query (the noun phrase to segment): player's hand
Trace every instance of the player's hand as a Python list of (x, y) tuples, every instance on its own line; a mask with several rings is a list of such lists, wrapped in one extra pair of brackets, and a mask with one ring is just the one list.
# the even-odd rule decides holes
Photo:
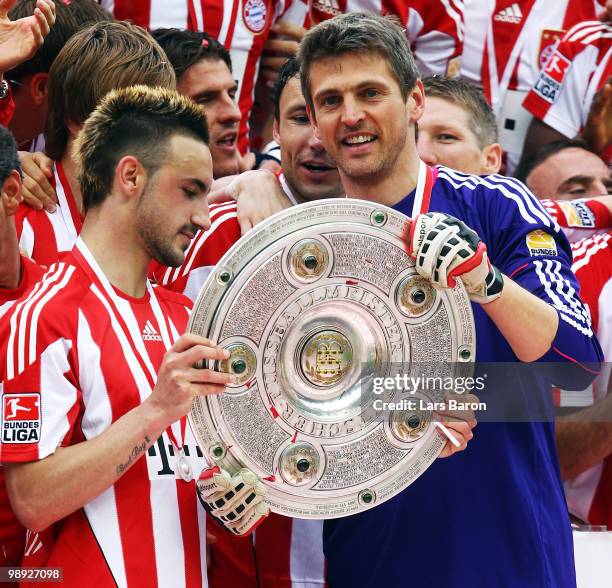
[(599, 154), (603, 154), (612, 143), (612, 79), (611, 77), (597, 93), (592, 102), (590, 111), (582, 134), (585, 140), (594, 151)]
[[(473, 438), (473, 430), (477, 423), (473, 410), (439, 410), (436, 414), (437, 421), (444, 425), (457, 442), (458, 446), (454, 442), (447, 438), (447, 442), (439, 456), (440, 458), (444, 458), (465, 450), (469, 441)], [(477, 403), (478, 399), (475, 395), (469, 394), (455, 395), (447, 396), (446, 401), (448, 405), (448, 399), (453, 398), (462, 403)], [(446, 437), (446, 435), (440, 428), (439, 433)]]
[(33, 16), (23, 18), (13, 21), (9, 20), (8, 15), (9, 10), (14, 6), (16, 0), (0, 0), (0, 73), (5, 72), (30, 59), (43, 43), (55, 21), (55, 6), (52, 0), (37, 0)]
[(430, 280), (437, 288), (453, 288), (456, 283), (456, 278), (460, 276), (471, 300), (482, 304), (491, 302), (500, 296), (503, 288), (503, 278), (499, 270), (489, 262), (486, 246), (480, 239), (476, 233), (461, 221), (447, 214), (435, 212), (420, 215), (412, 222), (408, 242), (408, 252), (416, 261), (416, 268), (419, 273)]
[(271, 172), (264, 170), (253, 170), (236, 176), (230, 183), (212, 191), (209, 195), (209, 202), (217, 202), (229, 199), (237, 200), (237, 216), (242, 235), (246, 234), (253, 227), (273, 214), (291, 206), (291, 202), (283, 191), (276, 177)]
[(275, 81), (282, 66), (289, 58), (296, 55), (301, 40), (307, 31), (301, 26), (281, 21), (271, 28), (270, 35), (265, 45), (260, 68), (260, 74), (261, 78), (271, 83)]
[(25, 203), (36, 210), (40, 210), (44, 207), (48, 212), (54, 212), (58, 201), (56, 192), (51, 183), (53, 176), (53, 161), (43, 153), (39, 152), (29, 153), (31, 152), (19, 151), (19, 158), (23, 174), (23, 195)]
[(263, 522), (270, 512), (265, 500), (266, 488), (252, 471), (244, 468), (232, 477), (229, 473), (217, 466), (203, 470), (197, 482), (198, 495), (205, 509), (230, 532), (239, 536), (247, 535)]
[(155, 407), (159, 416), (160, 422), (164, 421), (166, 427), (191, 411), (193, 399), (197, 396), (222, 393), (227, 385), (235, 381), (235, 377), (229, 374), (207, 369), (193, 367), (203, 360), (221, 360), (229, 358), (229, 352), (205, 338), (191, 333), (186, 333), (177, 339), (173, 346), (164, 355), (153, 392), (147, 401)]

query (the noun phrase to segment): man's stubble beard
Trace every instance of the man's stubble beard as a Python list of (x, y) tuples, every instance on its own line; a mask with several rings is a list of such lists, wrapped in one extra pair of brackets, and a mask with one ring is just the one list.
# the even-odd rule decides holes
[(153, 198), (149, 181), (142, 194), (136, 210), (136, 229), (145, 249), (151, 258), (163, 265), (170, 267), (177, 267), (182, 265), (185, 257), (183, 252), (178, 253), (176, 249), (172, 245), (173, 239), (168, 242), (163, 239), (164, 231), (167, 226), (164, 221), (164, 216), (160, 207), (152, 203)]

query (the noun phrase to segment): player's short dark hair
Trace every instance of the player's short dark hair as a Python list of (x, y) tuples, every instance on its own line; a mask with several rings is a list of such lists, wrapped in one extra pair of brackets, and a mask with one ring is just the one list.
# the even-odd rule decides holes
[(597, 155), (585, 142), (579, 139), (562, 139), (547, 144), (538, 149), (532, 156), (521, 162), (514, 172), (514, 177), (525, 183), (528, 177), (534, 169), (543, 163), (552, 156), (566, 149), (573, 148), (578, 148)]
[(106, 96), (85, 123), (77, 138), (75, 148), (78, 176), (86, 210), (101, 204), (111, 191), (116, 167), (121, 158), (129, 154), (138, 158), (150, 177), (164, 164), (170, 139), (177, 135), (187, 136), (208, 145), (209, 136), (204, 109), (176, 91), (163, 88), (153, 88), (141, 85), (114, 90)]
[[(96, 22), (113, 21), (112, 15), (94, 0), (73, 0), (69, 2), (55, 1), (56, 19), (42, 45), (36, 52), (32, 58), (23, 62), (13, 69), (7, 77), (19, 81), (29, 75), (40, 73), (48, 73), (54, 60), (68, 40), (80, 30)], [(31, 16), (36, 8), (36, 0), (19, 0), (9, 13), (9, 19), (15, 20)]]
[(193, 65), (204, 59), (216, 61), (224, 61), (231, 73), (232, 67), (230, 54), (224, 46), (207, 33), (182, 30), (174, 28), (162, 28), (152, 31), (152, 35), (165, 52), (176, 74), (177, 80)]
[(419, 76), (417, 67), (404, 31), (396, 19), (363, 12), (352, 12), (334, 17), (319, 24), (308, 31), (301, 41), (298, 55), (302, 65), (300, 74), (303, 94), (307, 103), (314, 113), (312, 95), (310, 89), (310, 68), (314, 62), (325, 59), (333, 59), (340, 55), (348, 53), (366, 53), (378, 54), (386, 60), (390, 70), (399, 85), (403, 99), (407, 99), (409, 93), (414, 87)]
[(460, 78), (453, 78), (441, 76), (431, 76), (423, 79), (426, 99), (430, 97), (440, 98), (460, 107), (467, 112), (470, 128), (476, 137), (480, 148), (483, 149), (487, 146), (498, 142), (498, 130), (496, 118), (481, 89)]
[(21, 174), (21, 169), (17, 149), (16, 141), (10, 131), (6, 128), (0, 125), (0, 186), (7, 179), (12, 172), (16, 170)]
[(292, 79), (299, 76), (300, 70), (300, 60), (296, 57), (290, 57), (283, 65), (280, 70), (274, 85), (272, 96), (274, 107), (274, 115), (276, 120), (280, 121), (280, 102), (282, 94), (287, 83)]
[(64, 155), (69, 137), (68, 124), (81, 125), (93, 111), (101, 99), (111, 90), (136, 84), (174, 88), (176, 83), (175, 74), (163, 51), (147, 31), (127, 21), (97, 23), (75, 34), (58, 55), (50, 71), (48, 90), (48, 111), (45, 129), (46, 152), (53, 160), (59, 160)]

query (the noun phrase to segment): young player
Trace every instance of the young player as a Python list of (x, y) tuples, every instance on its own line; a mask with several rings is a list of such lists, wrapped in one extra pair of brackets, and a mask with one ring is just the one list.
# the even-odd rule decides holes
[[(60, 520), (58, 536), (46, 565), (63, 567), (64, 585), (136, 585), (146, 579), (147, 585), (206, 585), (204, 510), (198, 508), (194, 479), (207, 464), (185, 418), (196, 395), (221, 392), (231, 380), (230, 375), (192, 367), (202, 359), (220, 360), (229, 354), (206, 339), (184, 332), (188, 320), (188, 299), (151, 286), (146, 277), (151, 257), (168, 264), (180, 264), (194, 231), (210, 226), (206, 196), (213, 178), (205, 117), (202, 109), (175, 92), (136, 86), (108, 94), (85, 125), (76, 144), (79, 176), (87, 214), (81, 234), (73, 250), (54, 265), (28, 296), (16, 302), (2, 325), (2, 456), (11, 503), (22, 524), (37, 532)], [(256, 511), (262, 497), (256, 485), (253, 498), (240, 520)]]

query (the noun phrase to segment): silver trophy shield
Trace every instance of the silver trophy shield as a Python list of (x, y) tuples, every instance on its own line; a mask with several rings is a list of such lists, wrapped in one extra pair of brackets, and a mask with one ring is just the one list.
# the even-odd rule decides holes
[[(423, 366), (431, 364), (430, 375), (447, 378), (471, 375), (475, 353), (475, 329), (469, 297), (459, 281), (454, 289), (438, 290), (417, 273), (405, 247), (411, 219), (385, 206), (360, 200), (334, 199), (302, 204), (280, 212), (252, 230), (229, 250), (206, 280), (195, 304), (188, 329), (209, 338), (230, 351), (230, 359), (208, 366), (235, 374), (237, 382), (220, 395), (197, 397), (189, 418), (199, 445), (212, 462), (234, 474), (243, 466), (255, 472), (266, 484), (271, 510), (287, 516), (322, 519), (344, 516), (374, 507), (406, 488), (437, 458), (445, 443), (426, 407), (442, 392), (412, 390), (409, 396), (419, 402), (406, 405), (381, 404), (383, 397), (375, 384), (402, 375), (422, 375)], [(384, 393), (384, 401), (406, 397), (405, 392), (391, 390)]]

